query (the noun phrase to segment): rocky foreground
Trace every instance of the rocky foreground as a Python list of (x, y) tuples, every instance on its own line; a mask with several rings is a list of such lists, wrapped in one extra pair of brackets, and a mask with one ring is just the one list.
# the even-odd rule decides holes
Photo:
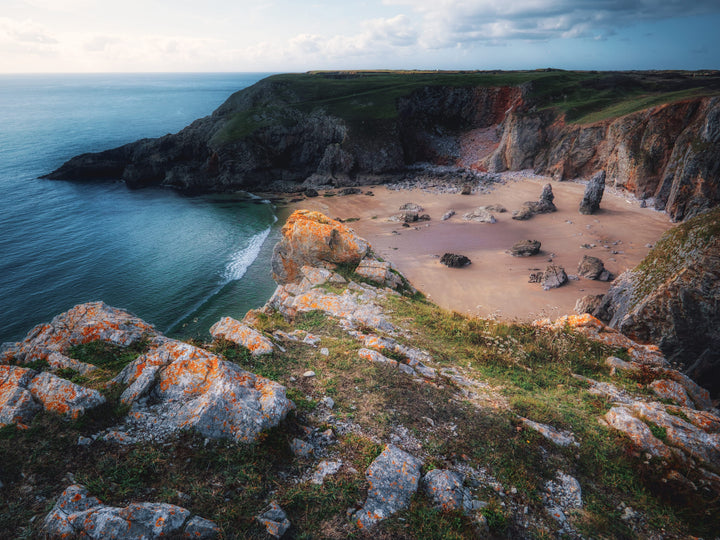
[(0, 517), (0, 527), (14, 537), (221, 538), (306, 537), (453, 538), (610, 537), (681, 538), (693, 534), (713, 538), (720, 514), (720, 415), (706, 390), (672, 367), (657, 347), (641, 345), (587, 314), (526, 325), (504, 325), (445, 312), (425, 301), (391, 264), (376, 257), (368, 243), (343, 224), (316, 212), (296, 211), (287, 221), (271, 262), (278, 289), (262, 309), (250, 311), (241, 322), (226, 317), (211, 328), (212, 343), (188, 343), (168, 338), (137, 317), (99, 302), (80, 305), (31, 330), (23, 341), (2, 345), (0, 372), (0, 495), (7, 504)]

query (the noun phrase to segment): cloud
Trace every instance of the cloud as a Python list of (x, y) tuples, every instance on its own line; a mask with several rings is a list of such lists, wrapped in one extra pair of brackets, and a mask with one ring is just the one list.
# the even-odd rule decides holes
[(628, 0), (402, 0), (383, 0), (385, 5), (409, 6), (410, 10), (422, 17), (421, 29), (424, 44), (429, 48), (443, 48), (470, 42), (500, 42), (504, 40), (519, 40), (534, 41), (561, 38), (583, 38), (603, 39), (615, 33), (616, 29), (640, 22), (720, 12), (720, 3), (714, 0)]
[(13, 44), (19, 46), (26, 46), (29, 50), (36, 46), (52, 45), (57, 43), (57, 39), (44, 27), (33, 22), (31, 20), (19, 21), (7, 18), (0, 18), (0, 44), (8, 45)]

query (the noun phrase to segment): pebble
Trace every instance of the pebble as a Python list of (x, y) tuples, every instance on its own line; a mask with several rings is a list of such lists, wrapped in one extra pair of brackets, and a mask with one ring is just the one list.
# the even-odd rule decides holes
[(316, 375), (314, 371), (310, 370), (307, 371), (303, 373), (303, 377), (308, 378), (313, 377)]
[(329, 356), (329, 349), (325, 347), (324, 347), (320, 349), (320, 354), (324, 355), (325, 356)]

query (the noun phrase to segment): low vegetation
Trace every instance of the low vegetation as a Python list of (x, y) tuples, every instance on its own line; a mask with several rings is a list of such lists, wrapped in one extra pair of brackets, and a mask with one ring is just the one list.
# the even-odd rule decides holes
[[(586, 537), (629, 538), (663, 529), (666, 539), (717, 534), (712, 524), (720, 522), (720, 502), (703, 492), (667, 492), (654, 461), (636, 452), (628, 440), (598, 423), (597, 418), (611, 408), (606, 399), (591, 395), (573, 373), (607, 381), (611, 380), (603, 359), (610, 355), (628, 359), (627, 352), (600, 345), (572, 332), (476, 319), (442, 310), (419, 295), (390, 297), (385, 306), (396, 323), (409, 331), (398, 340), (430, 352), (438, 368), (453, 368), (468, 378), (483, 383), (468, 394), (451, 384), (416, 381), (391, 366), (368, 363), (357, 356), (361, 344), (347, 335), (335, 321), (316, 311), (300, 315), (290, 322), (277, 315), (260, 315), (257, 327), (265, 332), (303, 330), (321, 337), (328, 354), (301, 342), (287, 341), (272, 355), (254, 357), (245, 349), (227, 341), (216, 341), (209, 348), (229, 361), (286, 385), (297, 408), (283, 423), (248, 446), (206, 440), (190, 432), (168, 443), (121, 446), (98, 440), (87, 446), (78, 444), (79, 437), (89, 437), (118, 420), (118, 389), (104, 390), (109, 404), (73, 423), (48, 413), (38, 414), (26, 431), (7, 426), (0, 431), (3, 510), (0, 514), (0, 529), (17, 538), (36, 536), (43, 518), (60, 492), (72, 482), (83, 483), (106, 504), (124, 505), (135, 500), (176, 503), (221, 525), (224, 538), (265, 538), (265, 532), (254, 518), (270, 499), (277, 500), (289, 515), (296, 538), (364, 538), (345, 517), (361, 505), (368, 488), (362, 472), (383, 449), (382, 442), (396, 439), (424, 460), (423, 473), (435, 468), (464, 467), (481, 475), (484, 481), (472, 484), (476, 497), (487, 503), (481, 512), (492, 537), (555, 536), (554, 524), (533, 517), (524, 528), (521, 516), (543, 516), (543, 486), (560, 469), (576, 477), (582, 486), (584, 507), (572, 517), (575, 528)], [(436, 510), (420, 490), (408, 509), (383, 522), (371, 533), (374, 538), (475, 538), (484, 532), (469, 516)], [(307, 481), (313, 464), (290, 453), (290, 442), (308, 429), (331, 432), (335, 442), (326, 447), (329, 458), (342, 460), (346, 467), (319, 486)], [(71, 350), (73, 357), (102, 367), (107, 379), (139, 354), (143, 346), (129, 350), (94, 343)], [(572, 432), (580, 446), (558, 447), (524, 425), (519, 415)], [(634, 530), (623, 519), (621, 502), (642, 514), (644, 521)], [(636, 390), (639, 379), (613, 377), (613, 384)], [(335, 400), (331, 416), (321, 401), (325, 396)], [(649, 426), (661, 438), (660, 427)]]

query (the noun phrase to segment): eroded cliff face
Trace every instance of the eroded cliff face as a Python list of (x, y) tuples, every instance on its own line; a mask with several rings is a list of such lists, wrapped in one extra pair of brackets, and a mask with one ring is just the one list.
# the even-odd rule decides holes
[[(346, 98), (349, 110), (331, 113), (322, 103), (309, 109), (297, 95), (292, 84), (267, 79), (231, 97), (210, 116), (197, 121), (176, 134), (154, 139), (145, 139), (116, 149), (75, 157), (47, 177), (66, 180), (121, 179), (131, 187), (162, 185), (189, 192), (244, 190), (295, 191), (306, 185), (347, 185), (381, 181), (418, 161), (452, 166), (472, 162), (474, 168), (494, 172), (530, 168), (561, 180), (588, 177), (601, 169), (606, 171), (608, 184), (624, 188), (680, 221), (720, 203), (720, 98), (696, 98), (658, 106), (610, 120), (582, 125), (568, 123), (555, 108), (539, 107), (530, 82), (517, 87), (423, 86), (395, 99), (393, 111), (362, 115), (362, 98)], [(462, 137), (476, 129), (496, 127), (496, 147), (489, 155), (461, 156)]]
[(720, 394), (720, 329), (717, 324), (720, 319), (720, 210), (716, 209), (689, 220), (666, 234), (639, 266), (622, 274), (614, 283), (595, 313), (614, 327), (634, 339), (658, 344), (669, 360), (675, 362), (690, 376), (716, 396)]
[(486, 161), (488, 170), (496, 172), (533, 167), (538, 173), (551, 175), (560, 180), (588, 177), (598, 170), (606, 170), (608, 184), (631, 191), (637, 198), (646, 199), (659, 210), (666, 210), (675, 221), (681, 221), (717, 205), (720, 199), (720, 98), (698, 98), (655, 107), (614, 119), (586, 125), (573, 125), (550, 113), (525, 114), (513, 111), (503, 120), (501, 145)]

